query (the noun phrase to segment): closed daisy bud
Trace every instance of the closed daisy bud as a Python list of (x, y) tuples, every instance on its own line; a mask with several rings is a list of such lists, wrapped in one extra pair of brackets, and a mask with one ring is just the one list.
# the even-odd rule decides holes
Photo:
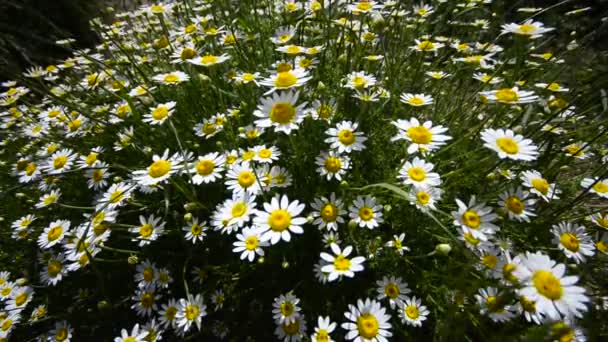
[(435, 251), (439, 254), (446, 256), (450, 253), (451, 249), (452, 249), (450, 245), (445, 243), (443, 244), (437, 244), (435, 248)]

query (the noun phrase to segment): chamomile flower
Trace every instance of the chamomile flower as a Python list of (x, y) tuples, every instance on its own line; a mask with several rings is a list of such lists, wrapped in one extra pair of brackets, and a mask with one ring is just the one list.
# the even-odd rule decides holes
[(59, 281), (68, 273), (64, 264), (65, 258), (61, 253), (51, 258), (47, 263), (46, 266), (40, 273), (40, 277), (42, 281), (48, 285), (56, 286)]
[(300, 307), (298, 306), (300, 299), (296, 297), (293, 293), (289, 292), (274, 299), (272, 312), (273, 314), (273, 318), (277, 324), (290, 323), (294, 322), (300, 314)]
[(347, 10), (357, 15), (360, 14), (365, 14), (377, 12), (383, 8), (382, 4), (376, 1), (368, 0), (360, 0), (347, 6)]
[(409, 247), (405, 246), (403, 243), (403, 241), (405, 237), (405, 233), (401, 233), (400, 235), (393, 235), (393, 239), (389, 241), (385, 244), (386, 247), (390, 247), (394, 248), (396, 253), (400, 255), (403, 255), (404, 251), (410, 251)]
[(336, 197), (335, 193), (332, 192), (329, 198), (323, 197), (318, 197), (314, 199), (314, 203), (311, 205), (314, 210), (312, 214), (315, 219), (312, 224), (317, 226), (321, 229), (333, 230), (338, 231), (338, 224), (344, 223), (343, 217), (346, 213), (342, 200)]
[(506, 298), (503, 294), (499, 293), (497, 289), (492, 287), (482, 288), (479, 290), (479, 294), (475, 295), (477, 302), (480, 307), (480, 313), (487, 315), (495, 322), (505, 322), (510, 320), (514, 317), (513, 308), (505, 302)]
[(391, 141), (405, 140), (410, 143), (407, 149), (407, 153), (412, 154), (419, 151), (422, 152), (430, 152), (445, 144), (451, 137), (444, 134), (448, 129), (441, 126), (437, 126), (433, 127), (432, 121), (427, 121), (421, 124), (416, 118), (411, 118), (410, 120), (404, 120), (400, 119), (391, 123), (399, 129), (398, 134), (391, 139)]
[(170, 101), (170, 102), (159, 104), (155, 107), (151, 109), (151, 111), (144, 116), (143, 121), (151, 125), (161, 125), (169, 118), (173, 115), (176, 104), (174, 101)]
[(520, 314), (522, 314), (528, 322), (533, 323), (540, 325), (544, 320), (543, 316), (539, 314), (536, 308), (535, 302), (529, 300), (523, 296), (519, 296), (518, 300), (515, 306), (515, 310)]
[(178, 310), (175, 317), (177, 326), (179, 329), (187, 333), (194, 324), (200, 331), (202, 318), (207, 315), (206, 309), (206, 305), (204, 305), (202, 296), (199, 293), (195, 296), (190, 295), (187, 299), (180, 299), (179, 302)]
[(51, 339), (51, 341), (58, 342), (70, 342), (72, 338), (73, 329), (67, 321), (55, 322), (55, 327), (49, 332), (49, 336)]
[(524, 138), (522, 135), (516, 134), (510, 129), (486, 129), (481, 132), (481, 137), (484, 142), (484, 146), (497, 152), (500, 159), (508, 158), (514, 160), (532, 161), (536, 159), (539, 153), (537, 146), (533, 144), (532, 140)]
[(264, 94), (266, 95), (274, 92), (277, 90), (283, 90), (300, 87), (308, 82), (312, 77), (308, 75), (308, 71), (302, 68), (296, 68), (294, 69), (280, 71), (264, 79), (259, 81), (259, 84), (264, 86), (272, 88)]
[(438, 42), (434, 42), (430, 40), (426, 39), (418, 40), (420, 39), (415, 39), (415, 45), (411, 46), (410, 45), (410, 49), (420, 52), (437, 52), (441, 47), (442, 49), (445, 45), (445, 44)]
[(275, 131), (290, 134), (292, 130), (298, 129), (299, 124), (303, 119), (303, 111), (306, 106), (306, 102), (297, 105), (299, 95), (298, 92), (282, 92), (279, 94), (275, 93), (270, 97), (260, 99), (261, 103), (257, 107), (253, 114), (260, 119), (255, 120), (256, 125), (262, 128), (274, 127)]
[(266, 147), (266, 145), (258, 145), (253, 148), (253, 152), (256, 153), (252, 160), (262, 163), (272, 163), (278, 160), (281, 154), (278, 148), (274, 146)]
[(473, 78), (483, 83), (488, 84), (497, 84), (502, 82), (503, 80), (502, 78), (495, 75), (490, 75), (486, 73), (478, 72), (477, 72), (473, 74)]
[(47, 249), (61, 242), (66, 234), (69, 230), (71, 222), (67, 220), (57, 220), (50, 223), (48, 227), (45, 228), (41, 234), (38, 239), (38, 245), (43, 249)]
[(365, 260), (365, 258), (360, 256), (349, 258), (349, 256), (353, 250), (353, 246), (348, 246), (342, 249), (335, 243), (331, 243), (330, 247), (334, 255), (325, 252), (321, 252), (320, 257), (329, 264), (322, 266), (321, 271), (328, 273), (328, 281), (333, 281), (343, 276), (351, 278), (354, 277), (354, 273), (362, 271), (364, 268), (362, 264)]
[(211, 183), (221, 178), (221, 172), (223, 169), (226, 159), (226, 157), (216, 152), (212, 152), (207, 154), (203, 156), (199, 156), (197, 161), (192, 164), (192, 168), (189, 170), (192, 175), (192, 183), (198, 185), (204, 183)]
[(169, 299), (167, 303), (161, 305), (161, 308), (158, 313), (159, 317), (160, 325), (165, 328), (174, 327), (176, 326), (176, 316), (178, 309), (178, 304), (177, 300), (173, 299)]
[(278, 338), (284, 342), (297, 342), (302, 340), (306, 333), (306, 324), (305, 317), (303, 314), (297, 316), (294, 321), (290, 323), (286, 323), (278, 324), (275, 330), (275, 334)]
[(520, 281), (524, 286), (518, 290), (518, 295), (523, 296), (529, 300), (535, 302), (536, 309), (542, 315), (552, 319), (560, 319), (560, 315), (567, 316), (581, 317), (583, 312), (587, 311), (587, 307), (585, 303), (589, 302), (589, 298), (585, 294), (585, 289), (575, 285), (579, 279), (577, 276), (565, 276), (566, 266), (563, 264), (559, 264), (552, 260), (546, 255), (540, 252), (532, 253), (527, 252), (525, 255), (521, 256), (522, 266), (517, 268), (513, 273)]
[(243, 164), (236, 164), (227, 173), (225, 183), (229, 190), (233, 191), (233, 194), (241, 196), (246, 194), (255, 195), (261, 190), (260, 182), (254, 169), (247, 165)]
[(311, 342), (334, 342), (330, 335), (335, 329), (337, 325), (335, 322), (331, 322), (330, 317), (326, 317), (318, 316), (317, 326), (315, 328), (314, 332), (311, 336)]
[(520, 104), (532, 103), (538, 101), (539, 97), (531, 91), (526, 91), (520, 90), (517, 86), (512, 88), (502, 88), (498, 90), (484, 91), (479, 94), (485, 97), (489, 103), (495, 103), (497, 102), (511, 105)]
[(581, 182), (581, 186), (585, 189), (589, 189), (589, 192), (597, 195), (602, 198), (608, 198), (608, 179), (590, 178), (584, 178)]
[(155, 285), (158, 277), (158, 271), (156, 265), (148, 260), (144, 260), (144, 261), (136, 266), (136, 273), (134, 279), (138, 284), (138, 288), (145, 288), (150, 287)]
[(160, 298), (156, 293), (156, 289), (153, 285), (145, 288), (136, 290), (135, 295), (131, 298), (135, 303), (130, 308), (134, 309), (139, 316), (146, 317), (151, 316), (153, 312), (157, 311), (157, 306), (156, 301)]
[(389, 321), (391, 316), (386, 313), (386, 309), (381, 306), (379, 302), (368, 298), (364, 300), (359, 299), (356, 306), (349, 304), (349, 310), (344, 314), (348, 321), (342, 324), (341, 327), (349, 332), (345, 335), (345, 340), (355, 340), (355, 342), (387, 342), (392, 335), (390, 330), (392, 327)]
[(128, 184), (124, 182), (120, 182), (112, 185), (104, 193), (102, 197), (98, 202), (97, 209), (106, 208), (112, 210), (116, 208), (124, 205), (128, 199), (130, 199), (132, 195), (133, 187)]
[(555, 29), (546, 27), (545, 27), (543, 23), (528, 19), (524, 23), (520, 24), (510, 23), (502, 25), (502, 29), (501, 34), (510, 33), (528, 37), (531, 39), (535, 39), (540, 37), (544, 34)]
[(140, 185), (151, 186), (165, 182), (169, 177), (179, 171), (181, 167), (182, 158), (177, 153), (170, 157), (169, 156), (169, 151), (167, 148), (161, 156), (157, 155), (154, 155), (152, 164), (145, 170), (137, 170), (133, 172), (134, 180), (138, 182)]
[(428, 186), (421, 186), (419, 187), (412, 187), (409, 192), (410, 198), (410, 204), (415, 205), (419, 209), (424, 212), (431, 210), (436, 210), (435, 204), (441, 199), (442, 193), (442, 189)]
[(226, 61), (231, 58), (228, 54), (223, 54), (218, 56), (216, 55), (211, 54), (207, 54), (202, 56), (194, 58), (188, 60), (189, 63), (200, 66), (209, 67), (213, 66), (214, 65), (220, 64)]
[(294, 27), (279, 27), (274, 33), (273, 37), (270, 38), (273, 43), (278, 45), (287, 43), (294, 37), (296, 32), (296, 28)]
[(182, 231), (186, 232), (185, 237), (187, 241), (192, 241), (193, 245), (198, 241), (202, 242), (206, 234), (205, 230), (207, 229), (206, 223), (204, 222), (199, 223), (199, 219), (195, 217), (188, 225), (182, 227)]
[(349, 153), (353, 151), (362, 151), (365, 147), (363, 143), (368, 139), (360, 132), (356, 132), (359, 124), (349, 121), (343, 121), (336, 124), (336, 128), (330, 128), (326, 131), (326, 135), (331, 136), (324, 141), (330, 144), (331, 149), (336, 149), (339, 153)]
[(411, 326), (418, 327), (422, 326), (422, 322), (426, 320), (429, 313), (427, 307), (421, 304), (421, 299), (414, 296), (412, 297), (405, 297), (400, 307), (399, 315), (402, 322), (403, 323)]
[(173, 72), (156, 75), (152, 78), (155, 82), (167, 85), (176, 85), (180, 83), (188, 81), (190, 78), (187, 74), (181, 71), (175, 71)]
[(428, 71), (424, 74), (431, 78), (437, 80), (448, 78), (451, 74), (441, 71)]
[(558, 83), (554, 82), (550, 83), (536, 83), (535, 86), (539, 88), (546, 89), (552, 92), (568, 92), (570, 89), (563, 87)]
[(600, 228), (604, 230), (608, 230), (608, 212), (599, 212), (590, 216), (591, 221), (595, 224)]
[(305, 205), (296, 200), (290, 203), (286, 195), (278, 196), (273, 197), (270, 203), (264, 203), (264, 211), (258, 210), (254, 219), (254, 223), (263, 231), (262, 240), (266, 241), (270, 240), (270, 243), (274, 245), (281, 240), (288, 242), (291, 240), (291, 233), (298, 234), (302, 234), (303, 230), (302, 225), (306, 223), (306, 219), (298, 216), (304, 209)]
[(407, 160), (399, 172), (399, 178), (403, 180), (404, 184), (409, 184), (417, 187), (428, 186), (437, 186), (441, 184), (441, 180), (438, 173), (432, 172), (434, 165), (420, 158), (416, 157), (411, 162)]
[(411, 292), (408, 287), (407, 283), (403, 282), (401, 278), (392, 276), (388, 277), (384, 276), (383, 279), (376, 282), (378, 295), (377, 294), (377, 299), (380, 300), (387, 298), (389, 302), (391, 309), (395, 309), (395, 307), (401, 308), (402, 305), (406, 298), (406, 294)]
[(452, 211), (451, 213), (454, 219), (453, 224), (461, 227), (464, 233), (470, 233), (474, 239), (485, 241), (498, 230), (498, 227), (492, 222), (496, 220), (497, 216), (493, 211), (491, 207), (486, 206), (484, 202), (477, 202), (475, 196), (472, 196), (468, 204), (466, 204), (457, 198), (456, 201), (458, 207), (458, 211)]
[(556, 225), (553, 225), (551, 232), (554, 237), (552, 242), (557, 245), (559, 249), (563, 251), (566, 257), (573, 259), (577, 263), (585, 262), (586, 258), (594, 255), (595, 246), (592, 239), (586, 232), (584, 226), (580, 226), (569, 222), (561, 222)]
[(47, 164), (44, 169), (46, 173), (47, 172), (51, 174), (58, 174), (70, 170), (71, 167), (76, 158), (76, 156), (71, 149), (62, 149), (62, 150), (55, 152), (48, 160)]
[(9, 300), (5, 302), (5, 310), (10, 311), (18, 310), (20, 311), (24, 309), (29, 303), (33, 298), (34, 292), (32, 288), (28, 286), (17, 286), (13, 291), (12, 296)]
[(376, 83), (376, 79), (373, 75), (369, 75), (362, 71), (360, 72), (353, 72), (347, 76), (346, 81), (345, 87), (351, 89), (360, 91), (367, 88), (373, 87)]
[(349, 208), (349, 216), (357, 223), (359, 227), (365, 227), (369, 229), (373, 229), (377, 227), (384, 221), (383, 219), (382, 206), (378, 204), (375, 198), (368, 195), (364, 196), (357, 196)]
[(518, 220), (519, 221), (530, 222), (530, 218), (535, 216), (533, 207), (536, 202), (535, 200), (529, 197), (529, 191), (524, 191), (520, 187), (508, 190), (500, 194), (500, 200), (497, 204), (506, 209), (509, 218)]
[(328, 180), (328, 181), (334, 178), (340, 181), (342, 180), (342, 176), (345, 175), (350, 166), (350, 158), (345, 155), (341, 155), (333, 151), (323, 152), (318, 156), (316, 157), (317, 171), (320, 175)]
[(131, 241), (136, 241), (140, 247), (145, 246), (156, 240), (163, 234), (164, 230), (165, 222), (162, 222), (160, 217), (156, 217), (153, 215), (146, 217), (141, 215), (139, 216), (140, 224), (138, 227), (130, 228), (129, 231), (138, 235)]
[(522, 185), (530, 189), (530, 192), (541, 197), (541, 198), (547, 202), (554, 199), (559, 199), (558, 195), (561, 191), (557, 189), (555, 183), (549, 183), (541, 174), (541, 173), (535, 170), (529, 170), (521, 173), (520, 178), (522, 182)]
[(242, 260), (248, 259), (252, 263), (256, 256), (257, 255), (263, 258), (264, 254), (262, 247), (268, 247), (268, 241), (262, 241), (261, 236), (262, 232), (257, 228), (244, 228), (241, 232), (237, 234), (238, 241), (234, 242), (233, 245), (234, 247), (232, 251), (236, 253), (241, 253), (240, 258)]
[(230, 234), (232, 231), (244, 226), (250, 220), (250, 216), (255, 212), (255, 199), (257, 198), (246, 193), (242, 195), (234, 194), (232, 198), (225, 200), (222, 204), (218, 205), (212, 217), (212, 224), (215, 228), (215, 230), (220, 230), (224, 233)]
[(121, 336), (114, 339), (114, 342), (145, 342), (144, 338), (145, 338), (147, 334), (148, 333), (140, 329), (139, 324), (135, 324), (130, 334), (126, 329), (121, 329)]
[(50, 193), (44, 194), (41, 196), (35, 207), (39, 209), (45, 207), (47, 207), (58, 202), (58, 201), (61, 196), (61, 192), (58, 190), (51, 190)]
[(411, 106), (415, 107), (419, 107), (426, 106), (432, 104), (433, 104), (434, 101), (432, 96), (424, 94), (417, 94), (403, 93), (400, 97), (401, 102), (402, 102)]

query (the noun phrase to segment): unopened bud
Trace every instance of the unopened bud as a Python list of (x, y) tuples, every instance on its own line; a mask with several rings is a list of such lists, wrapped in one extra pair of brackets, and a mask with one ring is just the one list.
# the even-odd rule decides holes
[(314, 217), (312, 215), (308, 215), (306, 219), (307, 221), (307, 223), (312, 224), (314, 220)]
[(134, 265), (138, 263), (139, 261), (138, 257), (136, 255), (132, 255), (130, 256), (129, 256), (127, 260), (130, 265)]
[(98, 310), (99, 309), (101, 311), (108, 311), (106, 310), (110, 309), (110, 304), (106, 300), (102, 300), (97, 303)]
[(195, 210), (199, 207), (198, 206), (197, 204), (193, 202), (189, 202), (189, 203), (184, 204), (184, 209), (188, 212), (190, 212)]
[(286, 269), (290, 267), (290, 265), (288, 261), (283, 261), (282, 265), (281, 265), (283, 269)]
[(451, 250), (452, 249), (450, 245), (445, 243), (440, 244), (436, 245), (435, 250), (437, 253), (445, 256), (449, 254)]
[(349, 184), (346, 180), (342, 180), (340, 183), (340, 187), (344, 189), (345, 189), (349, 188)]
[(357, 226), (357, 222), (353, 219), (351, 219), (348, 223), (348, 228), (351, 229), (355, 229)]
[(192, 221), (193, 216), (192, 214), (188, 212), (189, 213), (184, 214), (184, 218), (183, 216), (185, 222), (189, 222)]

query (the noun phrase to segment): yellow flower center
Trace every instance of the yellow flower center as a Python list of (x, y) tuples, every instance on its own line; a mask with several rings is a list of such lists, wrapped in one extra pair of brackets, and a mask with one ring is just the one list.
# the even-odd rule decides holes
[(255, 236), (249, 236), (245, 241), (245, 248), (249, 251), (255, 251), (258, 246), (259, 242), (258, 238)]
[(5, 297), (9, 295), (12, 291), (13, 290), (9, 287), (4, 287), (6, 288), (3, 288), (0, 292), (1, 295)]
[(321, 208), (320, 213), (320, 215), (324, 222), (335, 222), (338, 216), (339, 210), (337, 206), (332, 203), (327, 203)]
[(196, 50), (195, 50), (191, 48), (185, 48), (181, 51), (180, 55), (180, 59), (183, 60), (187, 60), (191, 59), (195, 57), (197, 53)]
[(368, 82), (367, 81), (364, 77), (360, 76), (356, 76), (352, 79), (352, 83), (355, 88), (361, 90), (359, 89), (363, 89), (366, 86)]
[(63, 327), (59, 329), (58, 329), (55, 334), (55, 339), (57, 342), (61, 342), (65, 341), (68, 337), (68, 332), (67, 328)]
[(608, 242), (604, 241), (598, 241), (596, 244), (596, 246), (600, 252), (607, 254), (608, 254)]
[(593, 186), (593, 190), (597, 192), (598, 193), (608, 193), (608, 184), (603, 182), (598, 182)]
[(103, 171), (100, 169), (96, 169), (92, 171), (91, 178), (94, 182), (98, 183), (103, 180)]
[(338, 139), (343, 145), (347, 145), (348, 146), (353, 144), (356, 140), (356, 136), (353, 132), (353, 131), (346, 129), (342, 130), (338, 133)]
[(164, 82), (169, 83), (175, 83), (179, 81), (179, 77), (177, 75), (173, 74), (169, 74), (164, 76)]
[(548, 85), (547, 88), (552, 91), (557, 91), (561, 90), (561, 86), (557, 83), (552, 83)]
[(155, 297), (154, 293), (148, 292), (146, 292), (141, 296), (140, 301), (142, 307), (146, 308), (150, 308), (154, 305), (155, 301)]
[(503, 279), (509, 282), (514, 284), (518, 283), (518, 279), (511, 273), (516, 269), (516, 265), (508, 263), (506, 263), (502, 268), (502, 273)]
[(430, 51), (434, 49), (435, 48), (435, 44), (433, 42), (426, 40), (424, 41), (423, 41), (418, 44), (418, 48), (423, 51)]
[(342, 165), (341, 160), (337, 157), (336, 157), (331, 156), (326, 159), (324, 163), (324, 167), (328, 172), (332, 173), (336, 173), (340, 171)]
[(288, 324), (284, 324), (282, 325), (282, 329), (286, 335), (293, 336), (299, 333), (300, 329), (300, 324), (299, 320), (296, 319), (296, 320)]
[(149, 169), (148, 173), (150, 177), (155, 178), (159, 178), (165, 176), (171, 170), (171, 166), (172, 166), (171, 162), (166, 160), (158, 160), (154, 162), (153, 162)]
[(530, 35), (535, 32), (537, 28), (533, 25), (528, 24), (524, 24), (519, 26), (519, 31), (523, 34)]
[(301, 52), (302, 51), (301, 48), (295, 45), (289, 45), (286, 50), (288, 54), (297, 54)]
[(140, 227), (139, 232), (140, 236), (144, 238), (149, 238), (152, 234), (154, 230), (154, 227), (150, 224), (146, 223)]
[(63, 233), (63, 227), (61, 226), (54, 226), (48, 231), (47, 235), (48, 241), (54, 241), (58, 239)]
[(404, 310), (406, 315), (409, 319), (416, 320), (420, 315), (420, 313), (418, 307), (415, 305), (408, 305)]
[(410, 104), (416, 106), (420, 106), (424, 104), (424, 100), (420, 97), (414, 97), (408, 100), (409, 105)]
[(579, 146), (575, 144), (573, 144), (568, 146), (565, 149), (567, 153), (568, 153), (574, 157), (581, 157), (585, 154), (584, 153), (583, 149)]
[(362, 11), (368, 11), (372, 9), (373, 7), (374, 6), (370, 3), (366, 1), (361, 1), (356, 5), (357, 10)]
[(76, 119), (71, 121), (68, 123), (68, 128), (70, 132), (74, 132), (78, 130), (81, 126), (82, 125), (82, 121), (80, 119)]
[(373, 219), (374, 215), (372, 208), (371, 208), (367, 206), (363, 206), (359, 209), (358, 214), (360, 219), (364, 221), (368, 221), (372, 219)]
[(512, 103), (518, 101), (519, 99), (518, 93), (509, 88), (504, 88), (497, 91), (495, 96), (498, 101), (506, 103)]
[(351, 262), (348, 258), (341, 254), (337, 256), (336, 257), (334, 261), (334, 268), (339, 271), (346, 271), (350, 269)]
[(513, 213), (517, 215), (519, 215), (523, 213), (524, 209), (524, 204), (520, 199), (515, 196), (510, 196), (505, 199), (505, 205), (508, 210)]
[(533, 274), (532, 279), (533, 284), (538, 292), (545, 297), (554, 300), (559, 300), (562, 296), (563, 290), (561, 286), (560, 280), (551, 273), (551, 272), (543, 270), (539, 270)]
[(275, 87), (280, 88), (288, 88), (296, 84), (298, 80), (298, 78), (295, 74), (290, 71), (282, 71), (284, 72), (279, 72), (276, 78), (275, 83)]
[(35, 163), (31, 163), (29, 164), (28, 164), (25, 170), (27, 176), (31, 176), (36, 170), (37, 169), (37, 165)]
[(196, 172), (200, 175), (206, 176), (212, 174), (214, 170), (215, 166), (214, 162), (210, 160), (202, 160), (197, 163), (196, 170)]
[(368, 313), (365, 313), (360, 315), (357, 319), (357, 329), (360, 336), (366, 339), (371, 339), (377, 336), (379, 331), (379, 323), (376, 317), (372, 314)]
[(394, 299), (398, 297), (400, 293), (399, 287), (394, 283), (389, 283), (385, 286), (384, 291), (386, 296), (392, 299)]
[(479, 227), (481, 223), (481, 219), (479, 215), (475, 212), (471, 210), (466, 210), (462, 215), (462, 220), (465, 225), (471, 228), (475, 229), (479, 228)]
[(185, 315), (186, 319), (190, 321), (194, 320), (199, 316), (200, 310), (199, 306), (195, 304), (190, 304), (192, 305), (188, 305), (185, 310)]
[(110, 203), (114, 203), (113, 204), (120, 202), (124, 197), (124, 191), (120, 190), (117, 190), (112, 193), (109, 198)]
[(91, 152), (86, 158), (85, 163), (90, 166), (94, 164), (97, 161), (98, 153), (94, 152)]
[(154, 280), (155, 276), (155, 270), (151, 267), (146, 267), (143, 271), (143, 278), (145, 282), (151, 282)]
[(275, 123), (282, 124), (287, 124), (293, 121), (295, 117), (296, 113), (296, 109), (291, 103), (283, 102), (278, 103), (274, 104), (271, 110), (270, 115), (270, 120)]
[(168, 321), (173, 321), (175, 318), (177, 312), (177, 308), (173, 307), (168, 307), (165, 312), (165, 319)]
[(532, 179), (531, 183), (534, 189), (546, 196), (549, 190), (549, 184), (545, 179), (541, 178), (534, 178), (536, 179)]
[(560, 237), (560, 242), (564, 248), (568, 249), (570, 251), (575, 253), (579, 251), (580, 247), (580, 241), (577, 236), (571, 233), (563, 233)]
[(242, 75), (242, 79), (246, 81), (253, 81), (255, 78), (256, 77), (252, 74), (250, 73), (246, 73)]
[(291, 214), (286, 210), (282, 209), (278, 209), (273, 211), (270, 215), (268, 219), (268, 223), (273, 231), (277, 232), (281, 232), (287, 229), (291, 224)]
[(154, 119), (158, 121), (165, 119), (168, 115), (169, 113), (169, 109), (165, 106), (159, 106), (153, 110), (151, 114)]
[(266, 158), (266, 159), (271, 157), (272, 155), (272, 151), (269, 149), (261, 149), (258, 153), (258, 155), (262, 158)]
[(2, 324), (0, 327), (2, 330), (3, 331), (7, 331), (12, 327), (13, 323), (14, 322), (10, 319), (6, 319)]
[(432, 134), (430, 130), (423, 126), (415, 126), (417, 127), (412, 127), (407, 130), (407, 134), (408, 136), (412, 141), (413, 142), (417, 144), (429, 144), (432, 140)]
[(317, 113), (320, 119), (328, 119), (332, 116), (333, 112), (333, 107), (327, 104), (323, 104), (317, 109)]
[(66, 164), (68, 160), (67, 156), (59, 156), (54, 159), (53, 164), (54, 169), (59, 169), (63, 168)]
[(497, 313), (502, 312), (504, 311), (504, 307), (499, 299), (495, 296), (489, 296), (486, 300), (486, 305), (489, 311), (492, 312)]
[(202, 232), (202, 226), (198, 224), (193, 224), (191, 227), (191, 231), (192, 235), (197, 236), (199, 236)]
[(205, 123), (202, 128), (202, 132), (206, 135), (210, 135), (216, 132), (217, 128), (216, 130), (215, 124), (207, 122), (209, 123)]
[(501, 137), (496, 140), (496, 143), (500, 150), (510, 155), (517, 154), (519, 150), (519, 147), (516, 141), (509, 137)]
[(48, 275), (52, 278), (55, 278), (62, 270), (62, 266), (61, 262), (57, 260), (52, 260), (47, 267), (47, 271)]
[(237, 180), (239, 185), (244, 188), (248, 188), (254, 184), (256, 180), (256, 179), (255, 175), (250, 171), (246, 170), (240, 173)]
[(418, 182), (423, 181), (426, 177), (426, 173), (424, 169), (420, 167), (411, 167), (408, 171), (408, 176), (413, 180)]
[(288, 302), (283, 302), (280, 307), (280, 311), (283, 316), (287, 317), (291, 316), (294, 312), (294, 308), (293, 304)]
[(329, 340), (329, 333), (324, 329), (319, 329), (319, 330), (316, 334), (316, 340), (312, 342), (328, 342)]
[(211, 55), (206, 55), (202, 57), (201, 58), (201, 64), (205, 65), (209, 65), (216, 64), (218, 61), (219, 60), (217, 56)]
[(28, 293), (24, 292), (21, 293), (15, 297), (15, 302), (16, 306), (20, 307), (25, 304), (29, 297)]
[(419, 204), (424, 205), (428, 204), (431, 198), (429, 194), (427, 192), (423, 191), (419, 191), (416, 195), (417, 201)]
[(224, 40), (224, 44), (227, 45), (232, 45), (236, 43), (236, 38), (233, 34), (229, 34), (225, 36)]
[(524, 296), (520, 296), (519, 301), (524, 311), (527, 312), (533, 313), (536, 312), (535, 302), (527, 300)]
[(492, 254), (486, 254), (482, 256), (481, 263), (485, 266), (490, 269), (494, 269), (496, 266), (498, 261), (496, 256)]

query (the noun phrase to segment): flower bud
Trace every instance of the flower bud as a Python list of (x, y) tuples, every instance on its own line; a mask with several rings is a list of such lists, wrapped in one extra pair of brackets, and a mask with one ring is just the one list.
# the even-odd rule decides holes
[(451, 249), (452, 249), (450, 245), (446, 243), (441, 243), (443, 244), (437, 244), (435, 248), (435, 251), (439, 254), (446, 256), (450, 253)]
[(184, 204), (184, 210), (187, 210), (185, 211), (190, 212), (195, 210), (199, 207), (198, 206), (197, 204), (193, 202), (189, 202), (189, 203)]
[(357, 222), (353, 219), (351, 219), (348, 223), (348, 228), (351, 229), (355, 229), (357, 226)]
[(130, 256), (129, 256), (127, 260), (130, 265), (134, 265), (138, 263), (139, 261), (138, 257), (136, 255), (132, 255)]
[(110, 305), (106, 300), (102, 300), (98, 302), (97, 305), (98, 310), (102, 311), (106, 311), (110, 309), (111, 306)]
[(291, 266), (290, 265), (288, 261), (283, 261), (281, 266), (282, 266), (283, 269), (287, 269)]
[(346, 180), (342, 180), (340, 183), (340, 188), (344, 189), (348, 189), (349, 188), (349, 184)]
[(311, 215), (309, 215), (306, 217), (307, 223), (312, 224), (314, 220), (314, 217)]
[(184, 218), (183, 216), (185, 222), (189, 222), (192, 221), (193, 216), (192, 214), (188, 212), (189, 213), (184, 214)]

